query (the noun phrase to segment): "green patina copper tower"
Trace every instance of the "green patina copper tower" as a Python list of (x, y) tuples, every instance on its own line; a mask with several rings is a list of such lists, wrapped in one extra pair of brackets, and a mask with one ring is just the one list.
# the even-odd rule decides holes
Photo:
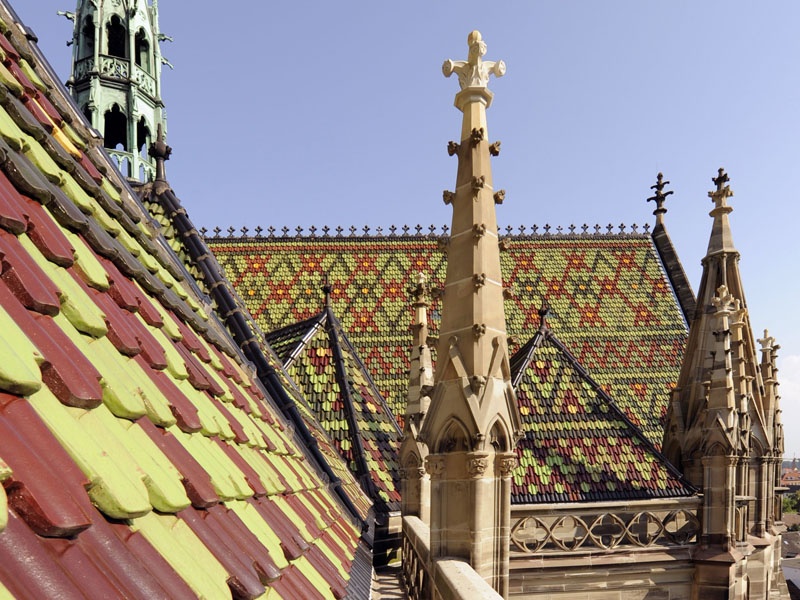
[(78, 105), (89, 121), (103, 136), (106, 149), (125, 177), (145, 182), (153, 180), (156, 166), (146, 152), (160, 125), (166, 136), (166, 115), (160, 92), (161, 63), (170, 64), (162, 59), (158, 42), (170, 39), (159, 32), (157, 0), (78, 0), (74, 21), (72, 75), (68, 84)]

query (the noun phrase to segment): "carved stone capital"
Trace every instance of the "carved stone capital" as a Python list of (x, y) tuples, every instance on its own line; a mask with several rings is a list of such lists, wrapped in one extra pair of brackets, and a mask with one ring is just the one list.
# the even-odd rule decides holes
[(505, 456), (501, 456), (497, 458), (497, 469), (502, 478), (511, 477), (512, 472), (518, 467), (518, 458), (514, 455), (507, 455)]
[(479, 478), (483, 476), (488, 468), (489, 462), (487, 456), (474, 456), (476, 457), (469, 458), (466, 467), (469, 475), (474, 478)]
[(425, 460), (425, 471), (430, 474), (432, 479), (437, 479), (443, 476), (445, 469), (445, 458), (442, 456), (429, 456)]

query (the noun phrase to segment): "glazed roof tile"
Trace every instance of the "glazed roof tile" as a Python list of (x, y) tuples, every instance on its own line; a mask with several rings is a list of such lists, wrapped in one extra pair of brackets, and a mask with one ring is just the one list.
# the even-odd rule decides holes
[[(649, 233), (604, 234), (599, 233), (516, 235), (505, 238), (501, 261), (504, 283), (515, 293), (505, 303), (508, 333), (522, 343), (533, 336), (538, 326), (537, 310), (545, 303), (549, 307), (551, 328), (654, 445), (660, 447), (668, 393), (676, 381), (687, 336), (687, 327), (670, 281)], [(341, 321), (342, 327), (395, 416), (404, 414), (407, 388), (408, 350), (412, 312), (406, 288), (419, 272), (425, 273), (432, 288), (443, 288), (447, 255), (439, 248), (446, 239), (433, 235), (345, 237), (213, 237), (206, 240), (263, 331), (281, 330), (281, 336), (271, 338), (281, 356), (287, 356), (298, 342), (305, 322), (318, 312), (318, 292), (326, 278), (332, 287), (330, 305)], [(441, 299), (430, 304), (428, 318), (432, 336), (436, 335), (440, 321)]]
[(372, 381), (369, 374), (333, 312), (327, 308), (310, 319), (267, 334), (266, 338), (270, 345), (282, 359), (287, 372), (297, 384), (323, 428), (331, 435), (338, 450), (347, 462), (351, 470), (362, 482), (362, 487), (373, 499), (380, 510), (399, 511), (399, 475), (397, 457), (401, 433), (391, 412)]
[[(88, 591), (102, 597), (293, 597), (343, 598), (356, 560), (365, 561), (360, 522), (351, 518), (316, 463), (298, 440), (217, 317), (203, 310), (208, 304), (177, 257), (168, 250), (143, 208), (104, 155), (93, 147), (97, 142), (41, 64), (38, 52), (19, 31), (4, 3), (0, 2), (0, 217), (0, 525), (0, 592), (19, 598), (80, 598)], [(317, 425), (329, 459), (365, 517), (371, 504)]]
[(511, 358), (512, 374), (525, 433), (517, 446), (519, 464), (512, 479), (512, 503), (521, 504), (627, 500), (695, 495), (695, 491), (667, 461), (619, 406), (587, 372), (552, 332), (543, 328)]

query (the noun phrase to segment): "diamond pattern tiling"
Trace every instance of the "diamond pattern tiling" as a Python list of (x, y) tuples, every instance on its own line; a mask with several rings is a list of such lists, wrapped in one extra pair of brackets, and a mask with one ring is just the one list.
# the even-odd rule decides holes
[(401, 433), (392, 415), (334, 314), (327, 309), (309, 319), (267, 334), (267, 341), (283, 359), (288, 374), (297, 384), (322, 427), (328, 432), (353, 473), (361, 480), (363, 489), (372, 496), (378, 510), (399, 511), (399, 489), (397, 455)]
[(512, 502), (519, 504), (624, 500), (694, 495), (695, 491), (667, 461), (597, 382), (593, 381), (560, 341), (549, 330), (543, 329), (511, 358), (512, 372), (525, 433), (517, 447), (519, 463), (512, 480)]
[[(544, 302), (550, 307), (550, 326), (650, 441), (660, 447), (668, 393), (677, 378), (687, 333), (687, 326), (649, 234), (568, 235), (512, 236), (507, 238), (501, 260), (505, 285), (511, 288), (514, 296), (506, 301), (507, 329), (521, 344), (531, 338), (538, 327), (538, 310)], [(404, 414), (407, 388), (408, 350), (412, 312), (406, 288), (418, 272), (425, 272), (432, 287), (443, 287), (447, 257), (439, 248), (439, 238), (421, 236), (385, 237), (207, 238), (207, 242), (264, 332), (280, 329), (283, 337), (274, 340), (282, 355), (296, 347), (301, 327), (289, 327), (318, 313), (318, 292), (327, 276), (332, 289), (329, 302), (379, 390), (396, 416)], [(432, 301), (429, 311), (430, 331), (435, 336), (440, 320), (441, 300)]]
[[(216, 317), (209, 314), (180, 258), (169, 250), (141, 204), (94, 145), (95, 140), (41, 65), (38, 50), (7, 25), (11, 16), (0, 0), (0, 319), (0, 594), (18, 598), (129, 597), (133, 598), (262, 597), (344, 598), (353, 561), (360, 552), (360, 523), (352, 520), (253, 373)], [(364, 518), (372, 505), (307, 406), (304, 412), (321, 448)], [(276, 356), (271, 356), (287, 388), (298, 394)]]

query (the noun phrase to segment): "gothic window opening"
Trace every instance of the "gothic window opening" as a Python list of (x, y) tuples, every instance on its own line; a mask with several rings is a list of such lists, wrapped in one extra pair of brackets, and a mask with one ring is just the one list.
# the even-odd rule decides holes
[(146, 37), (144, 30), (140, 29), (136, 34), (135, 39), (135, 59), (136, 65), (149, 73), (151, 71), (150, 62), (150, 45)]
[(120, 150), (128, 152), (127, 131), (127, 121), (126, 117), (122, 112), (118, 104), (114, 104), (112, 108), (104, 114), (104, 144), (106, 148)]
[(126, 30), (119, 16), (112, 16), (107, 25), (107, 35), (108, 55), (121, 58), (127, 58), (127, 41)]
[(79, 59), (93, 56), (95, 44), (95, 26), (93, 16), (89, 15), (84, 20), (79, 49)]
[(147, 160), (148, 158), (148, 149), (151, 139), (151, 134), (144, 117), (141, 117), (137, 124), (137, 151), (142, 159)]
[(89, 123), (92, 123), (93, 112), (92, 109), (90, 109), (88, 104), (85, 104), (82, 108), (82, 112), (83, 114), (86, 118)]

